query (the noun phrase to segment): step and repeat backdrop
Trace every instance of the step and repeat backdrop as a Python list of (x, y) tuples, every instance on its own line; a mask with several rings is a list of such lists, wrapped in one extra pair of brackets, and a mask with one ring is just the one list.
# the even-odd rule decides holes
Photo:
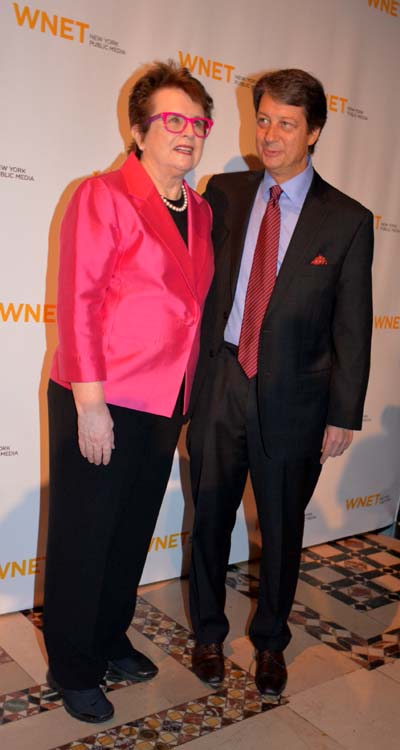
[[(130, 140), (126, 99), (142, 65), (153, 60), (172, 58), (189, 68), (204, 84), (215, 100), (215, 125), (201, 162), (188, 181), (201, 192), (212, 172), (246, 170), (254, 157), (254, 118), (251, 101), (251, 85), (262, 71), (279, 67), (301, 67), (319, 77), (326, 88), (329, 116), (313, 161), (323, 177), (370, 208), (375, 215), (374, 306), (373, 361), (362, 432), (356, 435), (353, 446), (342, 458), (328, 461), (307, 513), (305, 546), (389, 525), (395, 517), (400, 491), (400, 395), (399, 390), (400, 318), (400, 102), (398, 91), (400, 36), (400, 3), (395, 0), (234, 0), (154, 0), (150, 3), (125, 0), (40, 0), (40, 4), (2, 0), (0, 7), (0, 349), (1, 355), (0, 420), (0, 612), (14, 611), (40, 602), (43, 582), (48, 492), (46, 389), (51, 358), (57, 341), (56, 316), (59, 223), (73, 190), (85, 176), (120, 165)], [(181, 575), (189, 559), (192, 513), (188, 479), (188, 464), (182, 435), (165, 500), (150, 549), (143, 582)], [(239, 514), (232, 545), (232, 562), (258, 554), (257, 526), (250, 486)]]

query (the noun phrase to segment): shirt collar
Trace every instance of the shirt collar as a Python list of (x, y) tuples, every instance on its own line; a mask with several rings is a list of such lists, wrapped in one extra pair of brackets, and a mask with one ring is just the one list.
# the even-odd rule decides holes
[[(305, 169), (294, 177), (287, 181), (281, 184), (282, 190), (289, 200), (296, 206), (300, 207), (303, 205), (304, 201), (312, 182), (314, 172), (312, 164), (311, 157), (307, 155), (307, 165)], [(265, 170), (262, 191), (264, 200), (269, 200), (269, 190), (277, 182)]]

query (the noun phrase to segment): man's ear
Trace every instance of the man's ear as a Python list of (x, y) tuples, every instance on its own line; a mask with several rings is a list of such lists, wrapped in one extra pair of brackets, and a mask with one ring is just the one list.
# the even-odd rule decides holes
[(308, 139), (308, 145), (311, 146), (315, 145), (319, 137), (321, 130), (321, 128), (316, 128), (309, 132)]

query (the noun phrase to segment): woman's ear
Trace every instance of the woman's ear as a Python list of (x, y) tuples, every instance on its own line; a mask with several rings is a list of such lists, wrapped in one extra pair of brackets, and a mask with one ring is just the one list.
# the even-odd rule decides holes
[(131, 129), (131, 133), (134, 140), (137, 145), (142, 152), (144, 149), (144, 143), (145, 139), (143, 135), (140, 130), (138, 125), (134, 125)]

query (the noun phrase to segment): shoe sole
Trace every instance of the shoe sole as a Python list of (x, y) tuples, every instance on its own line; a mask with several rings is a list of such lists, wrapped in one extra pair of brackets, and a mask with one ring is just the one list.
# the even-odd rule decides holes
[(267, 702), (273, 704), (277, 704), (277, 705), (281, 703), (282, 695), (283, 694), (275, 695), (271, 695), (267, 693), (261, 693), (261, 691), (259, 691), (261, 697), (264, 702)]
[(62, 689), (60, 685), (55, 681), (53, 677), (50, 677), (49, 673), (47, 673), (46, 678), (47, 683), (50, 689), (62, 695)]
[(286, 687), (287, 681), (280, 692), (275, 694), (273, 693), (264, 692), (259, 689), (257, 685), (256, 686), (258, 691), (264, 700), (266, 700), (272, 703), (278, 703), (280, 702), (283, 695), (283, 693)]
[(87, 716), (83, 716), (77, 712), (76, 712), (67, 705), (63, 698), (63, 704), (66, 712), (74, 718), (82, 722), (93, 724), (103, 723), (110, 720), (114, 715), (114, 710), (108, 715), (104, 716), (100, 718), (94, 717), (92, 718)]
[(218, 687), (222, 685), (224, 681), (225, 677), (225, 674), (223, 677), (210, 680), (200, 675), (192, 668), (192, 671), (195, 676), (205, 684), (210, 686), (213, 687)]
[(214, 680), (212, 681), (200, 678), (199, 679), (205, 684), (209, 685), (209, 686), (214, 688), (218, 688), (223, 684), (224, 680), (224, 678), (220, 680)]

